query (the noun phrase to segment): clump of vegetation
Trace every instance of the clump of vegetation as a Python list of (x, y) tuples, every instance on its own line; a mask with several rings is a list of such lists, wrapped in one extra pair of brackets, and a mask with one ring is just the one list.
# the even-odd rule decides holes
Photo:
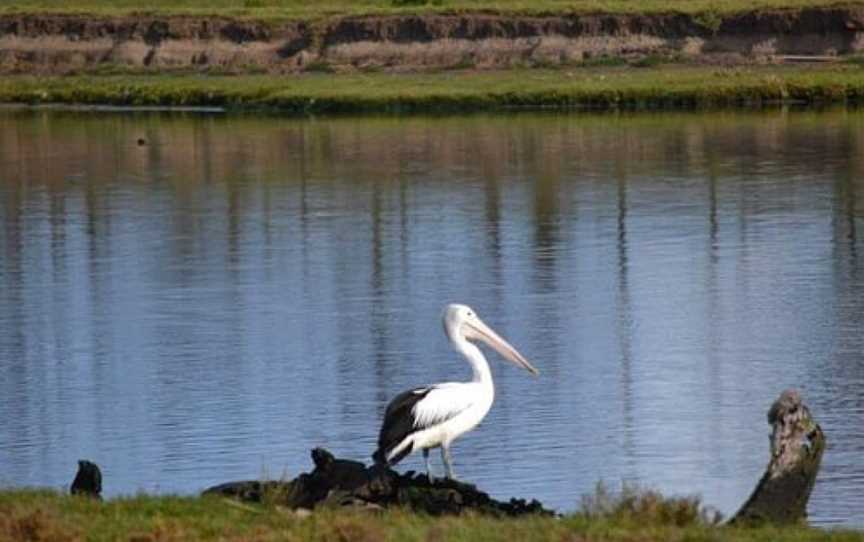
[(666, 57), (659, 55), (647, 55), (632, 62), (631, 65), (638, 68), (651, 68), (656, 67), (668, 60)]
[(610, 56), (602, 55), (604, 56), (594, 56), (585, 58), (577, 64), (582, 67), (589, 67), (593, 68), (602, 67), (608, 67), (623, 66), (627, 64), (627, 60), (622, 57)]
[(391, 0), (392, 5), (398, 7), (422, 6), (429, 5), (435, 5), (437, 6), (442, 4), (444, 0)]
[(593, 494), (582, 495), (580, 510), (576, 513), (592, 520), (624, 521), (655, 525), (683, 527), (697, 525), (718, 525), (723, 516), (717, 511), (712, 511), (702, 505), (699, 496), (667, 497), (657, 491), (643, 488), (634, 484), (623, 483), (620, 492), (612, 491), (604, 482), (598, 482)]
[(74, 540), (79, 530), (75, 527), (63, 525), (53, 513), (40, 507), (35, 508), (0, 512), (0, 539), (7, 540)]
[(450, 66), (450, 69), (457, 70), (470, 70), (475, 68), (476, 64), (473, 58), (469, 55), (464, 55), (460, 60), (460, 61)]
[(330, 63), (324, 60), (316, 60), (312, 61), (305, 65), (304, 70), (308, 72), (327, 73), (334, 73), (335, 69)]
[(716, 34), (723, 22), (723, 18), (721, 14), (713, 8), (698, 12), (694, 16), (694, 20), (711, 33)]

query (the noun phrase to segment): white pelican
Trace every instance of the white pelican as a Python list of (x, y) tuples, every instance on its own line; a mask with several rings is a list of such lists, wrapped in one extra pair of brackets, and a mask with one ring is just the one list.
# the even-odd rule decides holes
[(415, 450), (422, 449), (428, 477), (433, 480), (428, 453), (431, 448), (440, 447), (447, 477), (455, 480), (449, 446), (453, 440), (477, 426), (489, 411), (494, 399), (494, 388), (489, 366), (481, 350), (470, 341), (483, 341), (510, 361), (537, 376), (538, 371), (512, 346), (484, 323), (469, 306), (458, 304), (449, 304), (443, 314), (444, 329), (454, 349), (465, 357), (474, 372), (471, 382), (448, 382), (409, 390), (396, 396), (388, 405), (378, 439), (378, 450), (373, 454), (376, 464), (393, 465)]

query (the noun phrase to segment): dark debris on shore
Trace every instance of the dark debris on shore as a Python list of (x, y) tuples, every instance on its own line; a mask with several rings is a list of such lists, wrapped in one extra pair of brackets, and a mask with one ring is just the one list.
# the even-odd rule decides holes
[(249, 502), (268, 502), (296, 509), (349, 506), (370, 509), (379, 509), (397, 506), (432, 515), (456, 515), (469, 511), (486, 515), (515, 517), (531, 514), (551, 516), (555, 513), (547, 509), (537, 500), (511, 499), (507, 501), (498, 501), (472, 485), (448, 479), (429, 480), (425, 474), (416, 474), (412, 470), (402, 475), (388, 468), (376, 466), (368, 467), (360, 462), (336, 458), (324, 448), (315, 448), (311, 453), (315, 468), (309, 473), (304, 473), (289, 481), (242, 481), (225, 483), (206, 489), (203, 494), (228, 496)]

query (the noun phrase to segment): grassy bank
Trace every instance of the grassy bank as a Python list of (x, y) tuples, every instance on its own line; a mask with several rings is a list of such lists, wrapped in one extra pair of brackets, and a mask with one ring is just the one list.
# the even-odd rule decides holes
[(241, 504), (219, 498), (135, 497), (100, 502), (42, 491), (10, 490), (0, 492), (0, 540), (187, 540), (210, 539), (235, 540), (318, 540), (326, 541), (439, 540), (489, 541), (500, 540), (553, 541), (718, 541), (864, 541), (864, 533), (835, 530), (829, 531), (802, 527), (788, 528), (737, 528), (712, 526), (696, 521), (677, 525), (675, 516), (629, 514), (625, 513), (595, 517), (582, 513), (560, 518), (493, 519), (481, 517), (435, 518), (398, 511), (381, 512), (317, 511), (306, 518), (279, 507)]
[(296, 76), (119, 75), (42, 77), (10, 76), (0, 79), (0, 102), (31, 104), (102, 104), (132, 106), (215, 106), (230, 109), (275, 109), (293, 113), (449, 111), (475, 111), (525, 107), (542, 108), (700, 108), (761, 105), (788, 102), (812, 104), (860, 102), (864, 97), (864, 68), (854, 63), (815, 68), (789, 66), (722, 68), (671, 65), (660, 68), (595, 68), (511, 70), (495, 72), (457, 71), (426, 74), (347, 74), (313, 73)]
[(147, 0), (77, 0), (73, 3), (66, 0), (19, 0), (0, 6), (0, 13), (84, 13), (98, 15), (127, 15), (135, 13), (146, 13), (168, 15), (187, 14), (200, 15), (219, 15), (263, 19), (314, 19), (336, 15), (375, 15), (399, 13), (446, 13), (476, 11), (512, 14), (622, 13), (664, 13), (669, 12), (726, 14), (763, 9), (845, 6), (861, 3), (855, 0), (728, 0), (719, 3), (714, 0), (577, 0), (324, 0), (314, 2), (299, 0)]

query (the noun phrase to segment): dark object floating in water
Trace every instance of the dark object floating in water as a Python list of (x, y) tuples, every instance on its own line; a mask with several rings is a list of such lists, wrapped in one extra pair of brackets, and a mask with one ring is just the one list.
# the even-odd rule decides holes
[(765, 472), (750, 497), (729, 523), (735, 524), (771, 523), (788, 524), (806, 520), (806, 506), (815, 483), (825, 445), (824, 434), (795, 390), (785, 390), (768, 411), (768, 421), (773, 427), (770, 443), (771, 457)]
[(102, 489), (102, 477), (100, 469), (96, 464), (86, 460), (78, 460), (78, 471), (71, 485), (70, 490), (71, 494), (88, 496), (99, 499)]
[(320, 506), (352, 506), (375, 509), (399, 506), (433, 515), (456, 514), (469, 511), (498, 516), (516, 516), (530, 514), (553, 515), (552, 511), (546, 509), (536, 500), (511, 499), (507, 502), (498, 501), (471, 485), (448, 479), (430, 481), (426, 475), (415, 475), (412, 471), (402, 475), (382, 466), (366, 466), (360, 462), (335, 458), (329, 451), (317, 447), (311, 453), (315, 468), (312, 472), (302, 474), (290, 481), (242, 481), (225, 483), (206, 489), (203, 494), (216, 494), (253, 502), (265, 500), (296, 509), (310, 509)]
[(139, 138), (137, 139), (137, 143), (139, 146), (143, 146), (147, 144), (147, 141), (143, 138)]

